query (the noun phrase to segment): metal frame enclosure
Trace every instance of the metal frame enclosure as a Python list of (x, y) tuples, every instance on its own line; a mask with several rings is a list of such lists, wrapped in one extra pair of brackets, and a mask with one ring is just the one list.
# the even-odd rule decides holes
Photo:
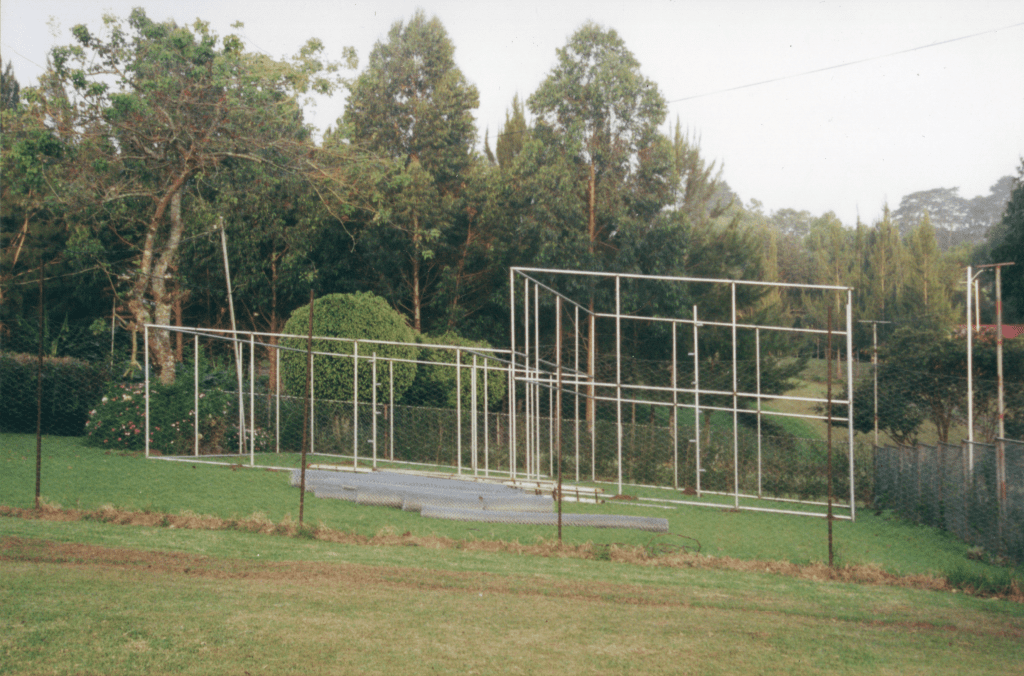
[[(623, 450), (624, 406), (636, 404), (670, 407), (672, 477), (670, 488), (679, 490), (679, 419), (684, 410), (692, 411), (695, 438), (688, 441), (694, 446), (696, 497), (719, 495), (718, 503), (677, 500), (671, 502), (751, 510), (823, 516), (815, 512), (760, 506), (767, 502), (785, 502), (824, 506), (821, 502), (771, 496), (762, 489), (762, 417), (775, 416), (827, 420), (827, 415), (774, 412), (761, 405), (767, 400), (792, 400), (826, 407), (828, 399), (762, 393), (761, 383), (762, 337), (771, 332), (816, 336), (830, 334), (845, 337), (845, 379), (847, 399), (832, 398), (831, 405), (845, 408), (845, 416), (832, 416), (833, 422), (846, 422), (849, 471), (849, 493), (844, 502), (834, 505), (849, 512), (834, 518), (852, 520), (856, 517), (853, 414), (852, 287), (690, 277), (645, 275), (515, 267), (510, 269), (510, 348), (512, 361), (510, 390), (523, 400), (521, 409), (511, 405), (512, 425), (526, 427), (525, 435), (511, 437), (526, 456), (526, 478), (540, 480), (541, 428), (553, 426), (554, 417), (543, 416), (542, 398), (552, 399), (560, 385), (563, 395), (588, 400), (586, 421), (593, 459), (598, 433), (595, 418), (590, 413), (598, 400), (614, 408), (617, 475), (614, 485), (620, 495), (623, 491)], [(796, 327), (752, 323), (740, 317), (736, 290), (743, 286), (788, 288), (845, 300), (845, 327)], [(660, 316), (623, 310), (622, 286), (628, 279), (707, 287), (711, 292), (728, 293), (729, 316), (717, 317), (695, 304), (689, 316)], [(623, 326), (635, 321), (671, 323), (671, 383), (666, 386), (652, 386), (623, 377)], [(715, 411), (732, 416), (732, 489), (715, 493), (701, 486), (701, 417)], [(728, 389), (701, 384), (700, 345), (702, 330), (727, 331), (731, 344), (731, 382)], [(739, 470), (739, 415), (757, 415), (757, 484), (753, 493), (741, 492)], [(595, 350), (583, 347), (597, 338), (597, 323), (614, 326), (614, 366), (600, 377), (595, 370)], [(738, 344), (742, 332), (750, 332), (756, 351), (756, 386), (750, 391), (740, 389)], [(692, 327), (693, 382), (680, 384), (676, 376), (680, 363), (676, 334), (678, 326)], [(593, 297), (580, 299), (564, 288), (594, 287), (604, 282), (615, 296), (605, 307), (595, 307)], [(540, 323), (558, 327), (558, 358), (552, 358), (544, 351), (554, 349), (541, 344)], [(572, 318), (573, 340), (562, 340), (562, 313)], [(576, 449), (581, 443), (579, 404), (572, 429)], [(573, 350), (569, 359), (560, 359), (563, 348)], [(558, 317), (543, 316), (555, 307)], [(579, 452), (575, 474), (579, 476)], [(732, 499), (722, 504), (722, 495)], [(595, 464), (591, 461), (592, 481)]]

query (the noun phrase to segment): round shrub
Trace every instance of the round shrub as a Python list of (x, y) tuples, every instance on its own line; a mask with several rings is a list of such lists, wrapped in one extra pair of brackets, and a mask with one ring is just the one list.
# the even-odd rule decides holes
[[(412, 405), (442, 408), (456, 408), (457, 376), (455, 367), (456, 351), (426, 347), (421, 350), (420, 357), (421, 362), (436, 362), (438, 366), (421, 363), (417, 372), (417, 377), (406, 396), (406, 401)], [(461, 353), (462, 372), (461, 377), (462, 407), (469, 408), (472, 404), (472, 367), (474, 359), (473, 348), (489, 348), (487, 341), (475, 341), (465, 338), (454, 332), (450, 331), (439, 335), (421, 337), (421, 342), (430, 344), (469, 348)], [(506, 372), (502, 370), (488, 370), (487, 377), (488, 410), (497, 410), (506, 395)], [(484, 356), (476, 352), (478, 403), (484, 399)], [(491, 367), (504, 367), (501, 363), (492, 360), (487, 363)]]
[[(379, 361), (383, 358), (413, 360), (417, 357), (416, 332), (408, 326), (403, 315), (392, 309), (383, 299), (369, 292), (353, 294), (331, 294), (315, 300), (313, 323), (313, 352), (353, 355), (353, 340), (323, 340), (316, 337), (333, 337), (359, 340), (377, 340), (407, 343), (402, 345), (359, 344), (359, 401), (371, 401), (373, 388), (369, 358), (374, 353), (378, 356), (378, 401), (385, 401), (388, 393), (388, 367)], [(351, 401), (353, 386), (353, 358), (314, 356), (314, 394), (317, 399)], [(307, 338), (285, 338), (280, 342), (286, 349), (281, 356), (282, 377), (286, 391), (293, 396), (305, 396)], [(395, 362), (394, 367), (394, 394), (399, 402), (414, 380), (417, 368), (415, 363)], [(309, 305), (304, 305), (293, 312), (284, 327), (284, 333), (306, 337), (309, 329)]]

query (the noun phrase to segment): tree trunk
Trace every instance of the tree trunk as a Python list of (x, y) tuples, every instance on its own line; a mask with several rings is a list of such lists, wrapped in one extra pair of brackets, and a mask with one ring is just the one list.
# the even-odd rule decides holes
[[(181, 215), (181, 188), (187, 178), (187, 174), (181, 174), (160, 201), (148, 227), (136, 280), (133, 286), (128, 306), (137, 330), (143, 330), (145, 323), (170, 324), (174, 295), (167, 288), (168, 271), (175, 261), (183, 230)], [(173, 384), (175, 377), (175, 357), (168, 330), (153, 330), (150, 340), (150, 352), (157, 368), (160, 381), (165, 384)], [(165, 241), (158, 253), (156, 242), (165, 211), (169, 216), (170, 228)], [(146, 306), (145, 300), (148, 295), (153, 308), (152, 314)]]

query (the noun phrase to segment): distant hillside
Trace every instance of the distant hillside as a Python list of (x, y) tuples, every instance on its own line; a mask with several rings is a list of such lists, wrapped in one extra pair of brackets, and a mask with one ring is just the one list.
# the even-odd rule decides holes
[(898, 208), (891, 215), (904, 236), (917, 225), (926, 210), (935, 228), (939, 247), (944, 251), (965, 242), (976, 244), (983, 242), (990, 227), (1000, 220), (1008, 203), (1013, 183), (1013, 176), (1003, 176), (991, 187), (989, 194), (968, 199), (960, 196), (957, 188), (940, 188), (912, 193), (903, 197)]

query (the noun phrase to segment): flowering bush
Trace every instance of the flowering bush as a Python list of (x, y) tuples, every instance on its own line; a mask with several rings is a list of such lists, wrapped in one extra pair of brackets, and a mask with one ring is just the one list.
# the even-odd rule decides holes
[[(145, 448), (145, 398), (144, 385), (140, 383), (111, 383), (101, 399), (90, 411), (85, 427), (87, 443), (95, 446), (128, 450), (141, 450)], [(192, 379), (180, 378), (174, 385), (150, 384), (150, 448), (165, 454), (186, 454), (192, 452), (194, 441), (195, 400)], [(232, 417), (234, 408), (230, 394), (219, 389), (199, 394), (200, 451), (206, 453), (220, 453), (237, 447), (237, 431), (235, 435), (236, 443), (233, 448), (226, 436), (228, 421), (237, 420), (237, 413)]]

